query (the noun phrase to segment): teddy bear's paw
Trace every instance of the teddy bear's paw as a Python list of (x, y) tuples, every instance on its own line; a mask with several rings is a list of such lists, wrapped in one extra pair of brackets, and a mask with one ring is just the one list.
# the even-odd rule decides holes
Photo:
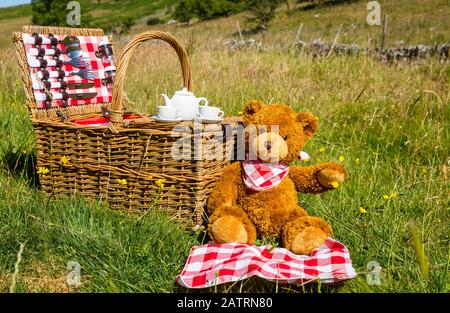
[(307, 255), (308, 254), (315, 249), (321, 246), (325, 242), (327, 238), (327, 234), (321, 229), (316, 227), (311, 226), (303, 229), (297, 234), (292, 243), (291, 247), (291, 251), (297, 254)]
[(235, 217), (230, 215), (224, 215), (215, 221), (211, 228), (211, 231), (213, 239), (216, 243), (225, 243), (234, 242), (247, 243), (248, 239), (248, 235), (243, 223)]
[(334, 188), (336, 183), (340, 184), (340, 183), (344, 182), (345, 178), (345, 172), (341, 172), (337, 170), (333, 169), (322, 169), (317, 175), (318, 180), (321, 185), (327, 188)]

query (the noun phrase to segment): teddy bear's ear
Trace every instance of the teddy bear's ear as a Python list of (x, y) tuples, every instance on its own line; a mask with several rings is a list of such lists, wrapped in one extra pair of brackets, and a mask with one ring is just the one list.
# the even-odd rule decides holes
[(257, 112), (261, 109), (264, 104), (261, 101), (257, 100), (249, 100), (244, 106), (244, 115), (251, 115)]
[(250, 124), (257, 123), (256, 113), (257, 113), (261, 110), (264, 105), (265, 104), (258, 100), (250, 100), (244, 105), (243, 116), (245, 125), (246, 124)]
[(296, 121), (298, 122), (302, 125), (304, 133), (307, 137), (309, 140), (313, 135), (318, 127), (317, 118), (312, 114), (308, 112), (301, 112), (297, 114)]

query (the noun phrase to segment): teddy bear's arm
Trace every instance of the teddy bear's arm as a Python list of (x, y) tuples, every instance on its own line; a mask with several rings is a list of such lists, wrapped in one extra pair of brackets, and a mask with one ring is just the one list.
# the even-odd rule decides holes
[(231, 206), (236, 203), (238, 194), (238, 186), (241, 179), (241, 167), (239, 162), (235, 162), (226, 167), (222, 173), (220, 178), (216, 184), (208, 199), (207, 208), (208, 214), (212, 214), (216, 209), (222, 206)]
[(330, 162), (305, 167), (301, 166), (294, 166), (289, 168), (289, 176), (294, 183), (298, 191), (305, 193), (320, 193), (335, 188), (332, 183), (342, 183), (347, 175), (346, 171), (341, 165)]

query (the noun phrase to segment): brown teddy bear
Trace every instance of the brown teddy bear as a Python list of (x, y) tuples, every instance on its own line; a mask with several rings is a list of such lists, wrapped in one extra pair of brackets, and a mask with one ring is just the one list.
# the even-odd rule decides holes
[[(243, 121), (247, 131), (250, 125), (254, 131), (254, 136), (249, 132), (247, 141), (252, 159), (241, 162), (234, 162), (225, 169), (208, 200), (207, 209), (209, 216), (208, 232), (215, 243), (239, 242), (253, 244), (258, 237), (279, 237), (284, 247), (297, 254), (308, 254), (323, 244), (328, 236), (332, 233), (331, 226), (321, 218), (309, 216), (306, 211), (298, 206), (297, 192), (310, 193), (319, 193), (332, 189), (334, 184), (343, 182), (347, 174), (343, 167), (335, 163), (324, 163), (312, 166), (288, 166), (292, 161), (297, 160), (302, 148), (318, 128), (317, 120), (312, 114), (305, 112), (296, 113), (286, 105), (282, 104), (267, 105), (254, 100), (246, 103), (243, 114)], [(263, 125), (269, 130), (275, 129), (279, 131), (264, 131)]]

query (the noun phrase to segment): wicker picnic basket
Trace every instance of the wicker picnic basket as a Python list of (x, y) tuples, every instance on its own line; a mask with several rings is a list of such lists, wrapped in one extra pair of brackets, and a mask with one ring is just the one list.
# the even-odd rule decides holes
[[(183, 77), (183, 85), (191, 91), (193, 87), (191, 68), (187, 54), (176, 38), (167, 33), (156, 31), (142, 33), (129, 42), (116, 62), (117, 68), (111, 102), (66, 107), (38, 108), (33, 92), (31, 76), (23, 41), (23, 34), (52, 34), (78, 36), (105, 36), (101, 29), (93, 29), (26, 26), (21, 31), (13, 34), (13, 38), (25, 88), (26, 98), (35, 132), (37, 156), (37, 168), (44, 169), (40, 174), (40, 185), (43, 192), (50, 195), (74, 194), (79, 193), (89, 198), (98, 198), (107, 201), (112, 208), (131, 210), (145, 210), (150, 209), (163, 210), (186, 225), (197, 227), (202, 224), (204, 207), (208, 196), (224, 167), (229, 164), (234, 144), (235, 130), (238, 123), (235, 118), (225, 118), (221, 124), (199, 124), (188, 121), (179, 123), (159, 123), (140, 113), (138, 118), (123, 120), (125, 100), (124, 85), (127, 67), (134, 53), (143, 42), (155, 39), (167, 42), (176, 52), (180, 61)], [(190, 158), (174, 159), (171, 153), (172, 146), (180, 138), (174, 135), (174, 126), (188, 134), (188, 140), (193, 140), (196, 135), (203, 146), (203, 151), (208, 151), (208, 146), (219, 141), (223, 148), (220, 157), (212, 158), (195, 158), (195, 150), (189, 151)], [(104, 127), (80, 125), (73, 122), (78, 119), (104, 114), (105, 110), (110, 114), (111, 123)]]

